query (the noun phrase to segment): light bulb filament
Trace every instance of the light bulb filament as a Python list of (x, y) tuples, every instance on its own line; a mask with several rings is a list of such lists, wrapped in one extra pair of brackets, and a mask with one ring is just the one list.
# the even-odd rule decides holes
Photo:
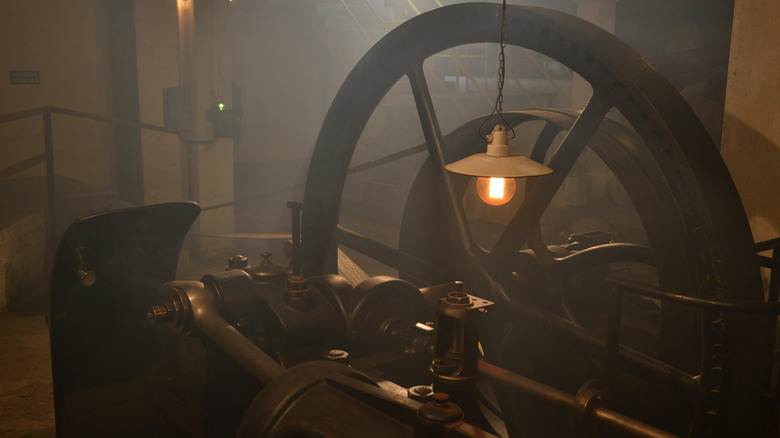
[(492, 199), (504, 199), (504, 193), (505, 185), (504, 178), (491, 177), (489, 185), (489, 197)]
[(514, 178), (490, 177), (479, 177), (477, 180), (476, 189), (477, 193), (482, 201), (490, 205), (502, 205), (510, 201), (516, 192), (516, 182)]

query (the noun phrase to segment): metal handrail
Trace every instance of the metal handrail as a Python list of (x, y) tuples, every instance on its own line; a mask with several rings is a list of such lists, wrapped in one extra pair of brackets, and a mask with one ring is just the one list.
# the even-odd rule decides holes
[(217, 139), (203, 140), (194, 140), (185, 138), (181, 133), (161, 126), (130, 120), (116, 118), (52, 106), (44, 106), (36, 108), (0, 115), (0, 125), (38, 116), (43, 116), (44, 153), (39, 154), (11, 165), (0, 170), (0, 180), (3, 180), (42, 163), (46, 163), (46, 178), (47, 206), (45, 218), (48, 234), (47, 244), (49, 253), (53, 253), (57, 245), (55, 219), (56, 215), (55, 182), (53, 144), (51, 114), (58, 114), (110, 123), (116, 125), (127, 126), (176, 135), (184, 144), (206, 144), (213, 143)]
[(704, 310), (747, 314), (780, 315), (780, 302), (764, 301), (754, 301), (726, 298), (706, 298), (696, 297), (679, 294), (657, 287), (646, 284), (620, 278), (613, 276), (608, 276), (605, 281), (610, 285), (617, 287), (617, 291), (631, 293), (651, 298)]
[(0, 170), (0, 181), (36, 165), (46, 162), (48, 156), (44, 153), (42, 153), (29, 158), (24, 160)]
[(133, 127), (176, 135), (183, 143), (190, 144), (209, 144), (217, 142), (216, 138), (202, 140), (192, 139), (185, 136), (180, 132), (162, 126), (130, 120), (106, 116), (51, 106), (44, 106), (28, 110), (20, 111), (3, 115), (0, 115), (0, 125), (11, 122), (40, 115), (51, 114), (59, 114), (111, 123), (117, 125)]
[[(127, 126), (172, 134), (180, 138), (182, 142), (190, 144), (203, 143), (212, 143), (216, 140), (196, 141), (187, 139), (180, 133), (161, 126), (129, 120), (99, 115), (85, 112), (50, 106), (44, 106), (36, 108), (0, 115), (0, 125), (37, 116), (41, 116), (45, 117), (51, 114), (59, 114), (111, 123), (117, 125)], [(51, 153), (49, 151), (19, 162), (0, 170), (0, 180), (4, 179), (28, 169), (29, 168), (47, 161), (51, 158)]]

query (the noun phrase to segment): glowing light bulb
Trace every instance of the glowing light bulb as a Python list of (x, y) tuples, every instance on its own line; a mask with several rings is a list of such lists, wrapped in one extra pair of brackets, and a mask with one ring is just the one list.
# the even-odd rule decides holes
[(496, 206), (505, 204), (512, 199), (516, 191), (516, 182), (514, 178), (509, 178), (481, 177), (477, 179), (476, 188), (477, 193), (482, 201), (490, 205)]

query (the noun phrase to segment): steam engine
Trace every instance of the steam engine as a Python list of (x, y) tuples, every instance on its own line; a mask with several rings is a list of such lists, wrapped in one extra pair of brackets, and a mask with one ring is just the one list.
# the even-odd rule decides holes
[[(423, 60), (456, 45), (498, 41), (501, 5), (469, 3), (440, 8), (407, 21), (376, 44), (356, 66), (333, 101), (314, 150), (302, 207), (293, 202), (293, 235), (287, 267), (277, 263), (281, 255), (264, 254), (261, 258), (229, 257), (225, 270), (204, 275), (199, 281), (176, 281), (177, 259), (188, 230), (201, 211), (197, 204), (186, 202), (135, 208), (86, 217), (73, 224), (62, 238), (54, 262), (50, 311), (55, 410), (59, 436), (478, 437), (501, 436), (775, 436), (778, 412), (769, 385), (778, 302), (764, 302), (754, 243), (734, 185), (707, 132), (681, 97), (641, 56), (600, 28), (559, 12), (522, 5), (506, 8), (507, 44), (522, 46), (562, 62), (589, 83), (594, 94), (582, 112), (543, 109), (506, 112), (504, 121), (513, 127), (540, 121), (545, 126), (534, 143), (530, 158), (545, 162), (554, 172), (527, 186), (525, 201), (490, 252), (473, 240), (461, 200), (468, 179), (447, 175), (443, 165), (474, 153), (484, 118), (474, 120), (442, 136), (422, 69)], [(429, 152), (407, 198), (397, 250), (338, 225), (341, 195), (357, 140), (380, 99), (404, 76), (409, 80), (426, 143), (414, 150)], [(640, 217), (647, 243), (613, 242), (611, 236), (596, 232), (574, 235), (566, 245), (545, 244), (540, 228), (543, 214), (586, 146), (612, 170)], [(397, 270), (401, 278), (349, 276), (339, 256), (338, 245), (349, 246)], [(613, 263), (634, 263), (653, 269), (652, 282), (616, 277), (598, 268)], [(616, 108), (624, 122), (607, 117)], [(776, 247), (772, 242), (758, 246), (761, 251)], [(551, 146), (560, 132), (566, 138)]]

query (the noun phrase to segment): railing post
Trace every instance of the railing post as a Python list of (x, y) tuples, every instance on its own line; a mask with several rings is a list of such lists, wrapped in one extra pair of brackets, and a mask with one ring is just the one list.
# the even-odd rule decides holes
[(56, 204), (54, 162), (51, 118), (51, 112), (50, 110), (43, 113), (44, 136), (46, 164), (46, 178), (47, 204), (46, 221), (48, 230), (48, 234), (47, 245), (48, 243), (47, 253), (53, 255), (56, 250), (57, 243), (56, 224)]
[[(767, 298), (767, 302), (776, 302), (780, 300), (780, 268), (773, 266), (770, 269), (770, 273)], [(771, 351), (775, 351), (775, 335), (777, 331), (778, 315), (767, 315), (767, 329), (771, 335), (768, 338), (769, 343), (768, 347)], [(780, 371), (774, 365), (770, 367), (770, 393), (776, 396), (780, 388)], [(772, 261), (776, 262), (780, 261), (780, 246), (775, 245), (772, 249)], [(775, 425), (777, 422), (777, 418), (773, 419)], [(774, 409), (773, 413), (776, 417), (777, 413)]]
[(622, 305), (623, 293), (621, 289), (615, 285), (611, 285), (611, 298), (608, 317), (608, 333), (606, 343), (607, 348), (606, 361), (606, 369), (607, 375), (606, 379), (608, 396), (612, 397), (618, 385), (617, 379), (618, 375), (620, 356), (620, 340), (622, 312)]

